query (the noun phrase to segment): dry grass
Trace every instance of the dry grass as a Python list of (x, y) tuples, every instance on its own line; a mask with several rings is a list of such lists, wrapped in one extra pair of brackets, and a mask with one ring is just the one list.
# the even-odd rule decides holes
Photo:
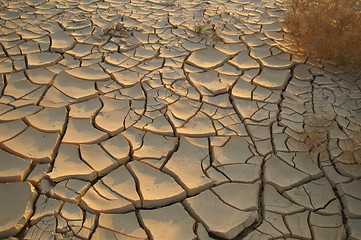
[(358, 70), (361, 68), (361, 0), (288, 0), (287, 9), (287, 14), (284, 23), (296, 45), (299, 50), (307, 55), (326, 60), (334, 63), (340, 66), (351, 68)]
[[(330, 120), (323, 117), (319, 115), (314, 114), (307, 117), (305, 123), (304, 127), (305, 131), (303, 134), (304, 141), (311, 151), (321, 152), (326, 151), (329, 146), (330, 139), (329, 134), (330, 130), (335, 127), (338, 127), (334, 120)], [(355, 131), (348, 131), (348, 139), (342, 140), (344, 145), (348, 147), (343, 148), (343, 159), (349, 163), (356, 163), (361, 164), (361, 128)]]
[(118, 24), (112, 25), (104, 29), (103, 30), (103, 34), (106, 35), (110, 35), (114, 37), (127, 38), (131, 36), (132, 31), (135, 31), (142, 32), (142, 30), (136, 27), (127, 27), (121, 22), (116, 23)]
[(353, 134), (350, 137), (351, 142), (350, 153), (352, 156), (355, 162), (361, 164), (361, 130), (357, 131)]
[(333, 122), (321, 116), (315, 114), (307, 117), (305, 122), (304, 129), (305, 129), (304, 136), (305, 140), (304, 141), (305, 143), (310, 149), (311, 150), (315, 149), (321, 152), (327, 149), (329, 140), (328, 138), (328, 134), (332, 123)]
[(205, 34), (207, 32), (205, 28), (205, 25), (203, 24), (197, 23), (199, 24), (194, 24), (194, 26), (193, 31), (199, 35)]

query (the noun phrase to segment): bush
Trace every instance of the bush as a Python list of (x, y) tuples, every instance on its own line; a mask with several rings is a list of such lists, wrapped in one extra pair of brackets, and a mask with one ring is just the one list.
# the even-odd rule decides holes
[(283, 23), (288, 31), (296, 46), (300, 51), (307, 55), (329, 61), (343, 67), (350, 67), (358, 70), (361, 66), (361, 0), (288, 0), (287, 5), (286, 17)]

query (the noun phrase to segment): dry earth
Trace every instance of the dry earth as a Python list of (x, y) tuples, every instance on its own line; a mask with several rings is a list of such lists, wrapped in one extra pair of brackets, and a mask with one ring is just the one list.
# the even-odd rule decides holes
[(137, 0), (22, 0), (12, 1), (0, 0), (0, 239), (59, 239), (126, 240), (137, 239), (174, 240), (201, 239), (361, 239), (361, 177), (360, 152), (361, 104), (361, 80), (331, 65), (312, 59), (287, 53), (290, 43), (279, 22), (283, 14), (281, 1), (273, 0), (149, 1)]

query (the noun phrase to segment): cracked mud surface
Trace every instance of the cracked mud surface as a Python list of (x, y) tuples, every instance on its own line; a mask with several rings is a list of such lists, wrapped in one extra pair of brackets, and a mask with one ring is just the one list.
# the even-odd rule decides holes
[[(172, 240), (201, 239), (361, 239), (361, 168), (360, 137), (361, 121), (361, 80), (330, 65), (310, 58), (287, 53), (290, 43), (278, 21), (284, 15), (282, 1), (272, 0), (242, 1), (206, 1), (112, 0), (60, 1), (28, 0), (10, 1), (0, 0), (0, 239), (102, 239), (126, 240), (137, 239)], [(194, 32), (197, 23), (201, 32)]]

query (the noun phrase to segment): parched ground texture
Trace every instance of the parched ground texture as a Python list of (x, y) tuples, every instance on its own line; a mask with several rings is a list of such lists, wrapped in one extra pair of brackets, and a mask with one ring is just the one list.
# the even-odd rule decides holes
[(331, 65), (306, 57), (286, 53), (290, 43), (279, 22), (284, 14), (282, 0), (214, 0), (210, 1), (108, 0), (26, 0), (12, 1), (0, 0), (0, 239), (56, 239), (129, 240), (134, 239), (175, 240), (200, 239), (361, 239), (361, 166), (360, 162), (361, 96), (361, 80)]

